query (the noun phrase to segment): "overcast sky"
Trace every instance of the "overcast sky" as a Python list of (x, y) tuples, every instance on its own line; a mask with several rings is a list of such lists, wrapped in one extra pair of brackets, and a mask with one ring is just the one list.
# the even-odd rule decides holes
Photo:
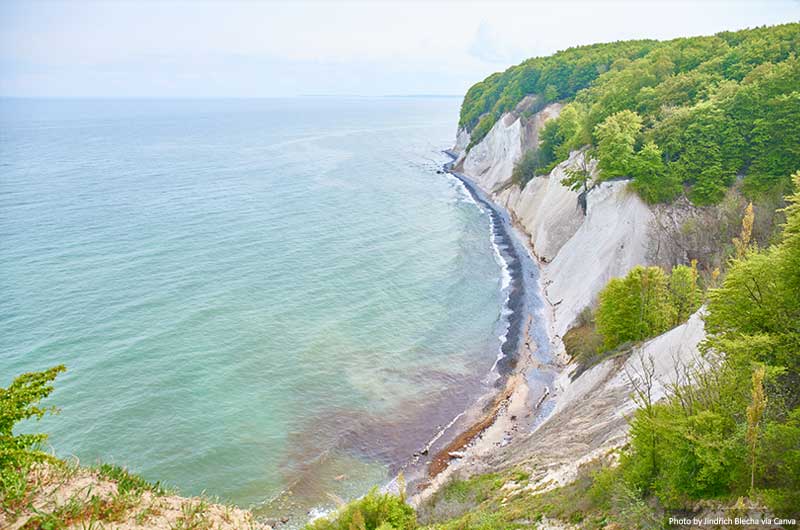
[(233, 1), (65, 1), (0, 0), (0, 95), (28, 96), (181, 97), (333, 95), (463, 94), (472, 83), (531, 56), (544, 55), (574, 45), (634, 38), (670, 38), (800, 20), (800, 0), (704, 1), (564, 2), (375, 1), (371, 2)]

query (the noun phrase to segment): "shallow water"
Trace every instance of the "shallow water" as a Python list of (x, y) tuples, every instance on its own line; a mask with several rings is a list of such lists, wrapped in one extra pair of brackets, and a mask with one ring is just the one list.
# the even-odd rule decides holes
[(52, 400), (63, 412), (41, 423), (58, 455), (75, 455), (84, 463), (113, 461), (191, 494), (208, 493), (268, 515), (303, 514), (313, 507), (331, 504), (330, 495), (349, 499), (386, 480), (394, 469), (483, 390), (499, 349), (503, 329), (504, 276), (489, 237), (489, 220), (454, 178), (436, 173), (453, 138), (459, 99), (387, 98), (355, 99), (306, 98), (289, 100), (130, 101), (120, 100), (0, 100), (0, 387), (22, 372), (65, 362), (69, 371), (60, 378)]

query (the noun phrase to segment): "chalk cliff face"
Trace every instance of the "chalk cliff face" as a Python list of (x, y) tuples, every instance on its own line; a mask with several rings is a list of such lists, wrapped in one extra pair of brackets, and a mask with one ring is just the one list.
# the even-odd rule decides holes
[[(623, 276), (635, 266), (648, 264), (647, 248), (654, 212), (629, 188), (626, 179), (598, 183), (586, 194), (586, 211), (578, 204), (579, 194), (560, 184), (568, 167), (582, 163), (583, 152), (574, 152), (548, 175), (534, 178), (521, 188), (510, 180), (513, 168), (525, 149), (538, 144), (538, 132), (547, 120), (557, 115), (561, 107), (549, 106), (527, 119), (509, 113), (499, 120), (483, 140), (466, 152), (470, 139), (466, 131), (460, 129), (455, 149), (458, 155), (456, 169), (474, 181), (498, 203), (506, 208), (530, 244), (541, 265), (541, 287), (549, 306), (547, 317), (554, 354), (564, 353), (562, 338), (583, 309), (594, 303), (600, 291), (611, 278)], [(627, 359), (611, 358), (574, 378), (575, 365), (567, 364), (555, 382), (551, 405), (552, 411), (533, 431), (516, 435), (504, 449), (488, 448), (476, 444), (437, 481), (442, 482), (452, 473), (467, 474), (496, 470), (511, 466), (523, 466), (531, 472), (531, 488), (540, 490), (573, 481), (580, 465), (591, 460), (608, 456), (611, 450), (624, 443), (628, 427), (627, 418), (636, 406), (632, 394), (635, 382), (640, 379), (645, 365), (651, 366), (657, 383), (653, 395), (657, 399), (665, 394), (665, 385), (675, 382), (676, 366), (693, 364), (699, 359), (698, 345), (705, 335), (701, 309), (682, 325), (637, 347)], [(519, 406), (511, 398), (508, 410), (520, 415)], [(594, 160), (588, 165), (594, 173)], [(500, 416), (495, 425), (504, 424)]]
[(521, 120), (510, 114), (506, 114), (499, 120), (495, 124), (485, 138), (467, 153), (462, 163), (463, 172), (484, 189), (488, 192), (492, 192), (509, 181), (514, 165), (522, 154), (522, 129)]
[[(610, 279), (624, 275), (637, 264), (646, 264), (646, 247), (648, 226), (653, 214), (643, 201), (627, 187), (627, 182), (602, 182), (589, 192), (587, 198), (587, 214), (575, 233), (559, 249), (552, 260), (544, 266), (546, 277), (550, 283), (544, 286), (545, 294), (553, 306), (554, 316), (554, 332), (561, 338), (583, 308), (591, 304)], [(551, 226), (558, 231), (558, 225)]]
[(517, 186), (508, 187), (498, 194), (496, 198), (503, 205), (515, 216), (516, 220), (530, 238), (530, 243), (536, 254), (543, 262), (550, 262), (584, 222), (584, 216), (578, 201), (578, 194), (563, 186), (560, 181), (565, 177), (564, 170), (579, 157), (574, 155), (570, 160), (557, 166), (549, 176), (533, 178), (522, 190)]
[(471, 139), (470, 134), (467, 130), (463, 128), (459, 128), (457, 132), (456, 143), (452, 149), (458, 156), (457, 163), (461, 163), (466, 155), (466, 149), (469, 144)]
[(647, 233), (653, 214), (650, 208), (634, 193), (628, 189), (627, 180), (604, 182), (592, 188), (587, 195), (585, 215), (578, 201), (578, 194), (561, 184), (568, 168), (579, 163), (584, 153), (575, 152), (546, 176), (534, 178), (521, 188), (511, 182), (513, 167), (522, 155), (524, 145), (534, 140), (538, 143), (538, 132), (547, 120), (558, 115), (561, 106), (553, 103), (526, 120), (511, 113), (499, 120), (483, 140), (466, 153), (464, 149), (469, 140), (466, 131), (459, 131), (457, 146), (461, 171), (509, 211), (530, 240), (531, 248), (542, 263), (543, 290), (552, 307), (552, 331), (555, 349), (563, 349), (560, 340), (582, 310), (595, 300), (599, 292), (611, 278), (624, 275), (637, 264), (646, 264)]
[(522, 101), (513, 112), (504, 114), (495, 124), (483, 140), (466, 152), (471, 139), (469, 133), (463, 128), (459, 128), (453, 150), (458, 156), (454, 165), (456, 169), (468, 176), (486, 191), (491, 192), (498, 191), (509, 185), (514, 166), (526, 149), (539, 144), (539, 132), (546, 121), (551, 118), (557, 117), (563, 105), (559, 103), (551, 103), (538, 112), (526, 118), (526, 110), (536, 103), (536, 98), (529, 96)]
[(690, 317), (687, 322), (637, 347), (627, 359), (609, 359), (572, 380), (568, 370), (563, 373), (559, 382), (562, 389), (555, 401), (555, 408), (546, 421), (530, 434), (524, 435), (505, 448), (483, 456), (476, 468), (488, 470), (513, 466), (523, 467), (531, 473), (530, 490), (543, 491), (571, 482), (576, 478), (580, 466), (593, 460), (610, 457), (611, 450), (625, 444), (628, 428), (628, 418), (638, 406), (633, 397), (635, 385), (644, 385), (645, 373), (651, 373), (653, 378), (652, 398), (656, 401), (666, 394), (666, 386), (676, 382), (676, 366), (695, 366), (699, 361), (698, 345), (705, 336), (701, 310)]

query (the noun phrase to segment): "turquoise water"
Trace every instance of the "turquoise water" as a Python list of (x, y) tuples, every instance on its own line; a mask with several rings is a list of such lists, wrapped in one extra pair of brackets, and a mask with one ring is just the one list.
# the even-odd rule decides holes
[(447, 158), (440, 152), (453, 142), (459, 99), (387, 98), (357, 99), (304, 98), (288, 100), (140, 101), (108, 100), (0, 100), (0, 387), (19, 373), (64, 363), (69, 371), (59, 379), (52, 401), (63, 410), (36, 427), (51, 433), (50, 443), (59, 456), (76, 455), (84, 464), (110, 460), (172, 485), (187, 494), (208, 493), (268, 515), (299, 513), (330, 502), (330, 494), (349, 499), (382, 482), (482, 390), (497, 353), (504, 298), (501, 271), (489, 238), (489, 221), (454, 179), (436, 172)]

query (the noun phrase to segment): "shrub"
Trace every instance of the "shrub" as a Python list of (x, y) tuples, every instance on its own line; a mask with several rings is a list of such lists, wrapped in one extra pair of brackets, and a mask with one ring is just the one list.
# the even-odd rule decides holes
[(570, 356), (571, 360), (577, 363), (579, 367), (573, 374), (573, 378), (577, 377), (586, 370), (604, 358), (605, 357), (599, 354), (603, 351), (603, 337), (597, 331), (592, 311), (587, 306), (578, 317), (575, 325), (564, 334), (563, 341), (565, 347), (566, 353)]
[(306, 526), (306, 530), (412, 530), (417, 528), (416, 516), (414, 510), (405, 501), (404, 497), (390, 494), (382, 494), (375, 488), (365, 496), (344, 506), (331, 516), (315, 521)]
[(611, 349), (627, 341), (639, 341), (655, 335), (665, 330), (673, 319), (673, 310), (669, 300), (668, 279), (660, 267), (646, 267), (637, 266), (632, 269), (625, 278), (613, 278), (600, 293), (596, 317), (597, 329), (604, 339), (603, 345), (604, 349)]
[(54, 388), (51, 384), (58, 374), (66, 370), (62, 364), (44, 371), (28, 373), (19, 376), (6, 388), (0, 388), (0, 491), (6, 491), (6, 487), (18, 483), (20, 475), (26, 473), (31, 464), (55, 459), (40, 449), (41, 445), (47, 439), (47, 434), (14, 434), (14, 428), (19, 422), (29, 419), (41, 419), (45, 414), (57, 412), (54, 407), (43, 407), (39, 405), (40, 401), (50, 395)]
[(536, 176), (536, 173), (539, 166), (538, 155), (538, 150), (527, 150), (515, 165), (512, 174), (512, 181), (522, 187), (533, 178)]

